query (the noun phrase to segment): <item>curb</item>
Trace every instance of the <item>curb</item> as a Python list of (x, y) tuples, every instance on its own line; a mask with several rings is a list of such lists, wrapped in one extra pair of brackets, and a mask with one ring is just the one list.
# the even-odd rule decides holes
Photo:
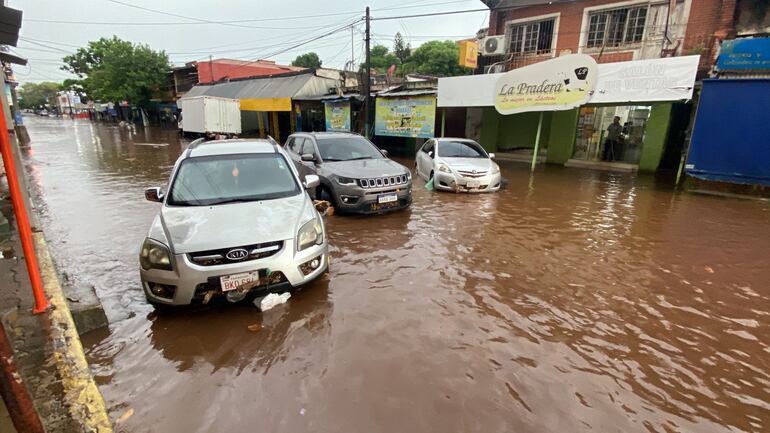
[(80, 424), (85, 432), (112, 433), (113, 429), (107, 413), (103, 398), (91, 375), (79, 336), (62, 290), (43, 234), (36, 231), (33, 235), (38, 256), (40, 270), (44, 283), (44, 289), (51, 305), (48, 314), (52, 326), (51, 332), (56, 368), (60, 375), (65, 397), (65, 403), (73, 419)]

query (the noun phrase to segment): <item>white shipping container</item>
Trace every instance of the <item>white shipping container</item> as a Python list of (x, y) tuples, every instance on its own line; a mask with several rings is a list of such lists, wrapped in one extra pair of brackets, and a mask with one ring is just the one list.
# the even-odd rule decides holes
[(235, 99), (207, 96), (199, 96), (195, 97), (183, 98), (177, 102), (182, 111), (182, 121), (180, 126), (183, 131), (197, 133), (237, 134), (241, 134), (241, 124), (240, 101)]

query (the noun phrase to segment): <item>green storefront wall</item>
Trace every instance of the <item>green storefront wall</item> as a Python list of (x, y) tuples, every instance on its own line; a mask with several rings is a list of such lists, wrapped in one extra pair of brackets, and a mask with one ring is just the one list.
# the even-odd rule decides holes
[[(522, 148), (533, 148), (540, 113), (536, 112), (516, 114), (507, 116), (500, 115), (493, 107), (484, 107), (480, 134), (481, 144), (488, 151), (495, 152), (501, 149)], [(543, 113), (543, 130), (541, 134), (540, 147), (547, 149), (546, 163), (564, 165), (572, 156), (576, 137), (579, 109)], [(670, 123), (672, 103), (653, 104), (646, 129), (639, 167), (639, 171), (655, 171), (658, 167), (664, 149)]]

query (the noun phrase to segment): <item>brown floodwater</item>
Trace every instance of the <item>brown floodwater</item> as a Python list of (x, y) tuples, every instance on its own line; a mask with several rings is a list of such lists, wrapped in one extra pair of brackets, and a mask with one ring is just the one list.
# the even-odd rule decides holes
[[(110, 318), (110, 329), (89, 334), (84, 340), (93, 373), (105, 399), (118, 431), (173, 433), (206, 432), (708, 432), (770, 432), (770, 203), (679, 193), (652, 178), (547, 166), (530, 176), (527, 164), (500, 163), (509, 186), (496, 195), (469, 195), (429, 192), (417, 179), (411, 210), (373, 217), (327, 217), (333, 264), (328, 277), (308, 285), (285, 305), (262, 314), (249, 304), (221, 305), (159, 316), (145, 301), (139, 284), (137, 252), (158, 206), (143, 200), (143, 188), (164, 184), (176, 158), (185, 146), (172, 131), (153, 128), (132, 130), (82, 121), (26, 118), (33, 142), (26, 158), (33, 183), (43, 197), (38, 209), (59, 266), (73, 284), (93, 284)], [(261, 323), (258, 333), (247, 327)]]

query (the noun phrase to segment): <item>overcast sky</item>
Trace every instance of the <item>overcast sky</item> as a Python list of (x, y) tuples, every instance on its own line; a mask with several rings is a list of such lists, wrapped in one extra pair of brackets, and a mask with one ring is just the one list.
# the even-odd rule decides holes
[[(363, 22), (356, 26), (352, 43), (349, 29), (279, 54), (270, 55), (349, 23), (363, 16), (366, 5), (372, 7), (372, 17), (388, 17), (446, 11), (486, 8), (480, 0), (372, 0), (368, 1), (344, 0), (33, 0), (7, 0), (6, 5), (23, 11), (23, 22), (18, 46), (14, 51), (29, 59), (29, 66), (15, 66), (16, 77), (21, 81), (60, 81), (70, 76), (59, 69), (62, 57), (91, 40), (114, 35), (127, 40), (149, 44), (152, 48), (166, 51), (175, 65), (210, 57), (247, 59), (268, 58), (287, 65), (298, 55), (310, 51), (317, 51), (326, 67), (342, 68), (351, 58), (351, 44), (358, 64), (363, 60)], [(479, 28), (487, 25), (488, 11), (452, 15), (372, 21), (372, 44), (382, 44), (392, 48), (394, 33), (401, 32), (414, 48), (429, 39), (458, 39), (473, 36)], [(167, 14), (138, 9), (121, 3), (162, 11)], [(210, 23), (201, 21), (241, 21), (227, 24)], [(145, 25), (148, 23), (165, 23), (161, 25)], [(199, 20), (186, 19), (179, 15)]]

